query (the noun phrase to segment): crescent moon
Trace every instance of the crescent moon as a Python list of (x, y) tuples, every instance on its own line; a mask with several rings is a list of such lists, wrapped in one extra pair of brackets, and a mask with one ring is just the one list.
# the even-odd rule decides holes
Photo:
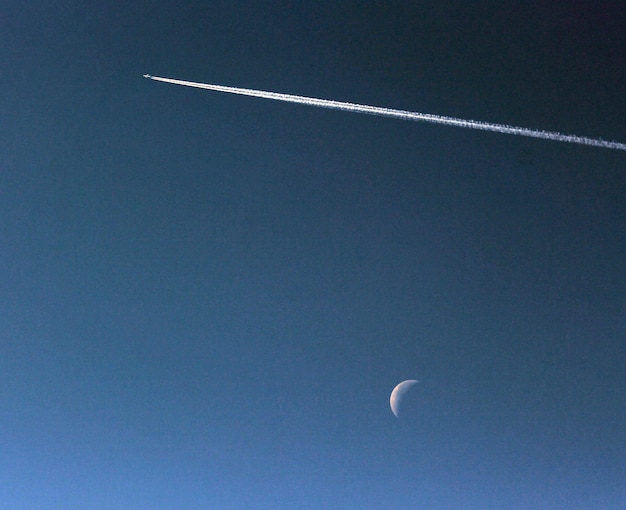
[(390, 406), (393, 413), (399, 419), (399, 407), (402, 399), (405, 393), (413, 386), (420, 381), (414, 380), (405, 380), (397, 385), (393, 390), (390, 397)]

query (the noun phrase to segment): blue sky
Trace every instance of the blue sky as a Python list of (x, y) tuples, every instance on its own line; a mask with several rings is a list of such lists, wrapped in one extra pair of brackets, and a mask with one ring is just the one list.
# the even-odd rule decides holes
[[(0, 230), (3, 241), (0, 256), (0, 500), (9, 509), (221, 508), (618, 509), (626, 502), (626, 236), (626, 172), (623, 152), (346, 113), (185, 88), (146, 80), (144, 74), (334, 99), (624, 141), (624, 33), (619, 2), (585, 2), (549, 7), (540, 2), (457, 2), (327, 3), (137, 2), (9, 2), (3, 7), (0, 58)], [(389, 393), (399, 381), (419, 378), (409, 419), (397, 420), (389, 408)]]

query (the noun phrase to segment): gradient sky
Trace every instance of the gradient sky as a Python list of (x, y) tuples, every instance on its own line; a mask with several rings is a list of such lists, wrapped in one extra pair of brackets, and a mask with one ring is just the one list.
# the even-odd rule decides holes
[[(624, 509), (626, 499), (626, 157), (623, 152), (346, 113), (185, 88), (146, 80), (144, 74), (319, 97), (625, 141), (626, 41), (622, 2), (357, 2), (163, 2), (7, 1), (0, 12), (0, 274), (0, 507), (10, 509), (501, 509)], [(411, 419), (397, 420), (389, 408), (389, 394), (398, 381), (420, 379), (410, 401)]]

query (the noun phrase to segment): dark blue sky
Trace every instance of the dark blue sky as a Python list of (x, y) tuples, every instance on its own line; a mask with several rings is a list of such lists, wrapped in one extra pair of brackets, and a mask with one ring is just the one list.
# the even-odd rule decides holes
[[(538, 509), (623, 509), (626, 499), (626, 159), (623, 152), (346, 113), (185, 88), (147, 81), (143, 74), (320, 97), (624, 141), (626, 44), (622, 2), (473, 2), (441, 0), (436, 2), (257, 2), (187, 2), (5, 2), (0, 17), (0, 233), (0, 502), (9, 509), (277, 509)], [(419, 378), (410, 419), (398, 421), (389, 408), (389, 393), (399, 381)]]

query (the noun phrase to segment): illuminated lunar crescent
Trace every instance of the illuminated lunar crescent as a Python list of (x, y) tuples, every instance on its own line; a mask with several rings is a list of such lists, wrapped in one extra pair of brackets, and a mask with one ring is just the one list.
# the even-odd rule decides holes
[(414, 380), (405, 380), (397, 385), (393, 390), (390, 397), (390, 406), (392, 411), (396, 417), (399, 417), (399, 408), (401, 404), (403, 397), (410, 388), (420, 381)]

